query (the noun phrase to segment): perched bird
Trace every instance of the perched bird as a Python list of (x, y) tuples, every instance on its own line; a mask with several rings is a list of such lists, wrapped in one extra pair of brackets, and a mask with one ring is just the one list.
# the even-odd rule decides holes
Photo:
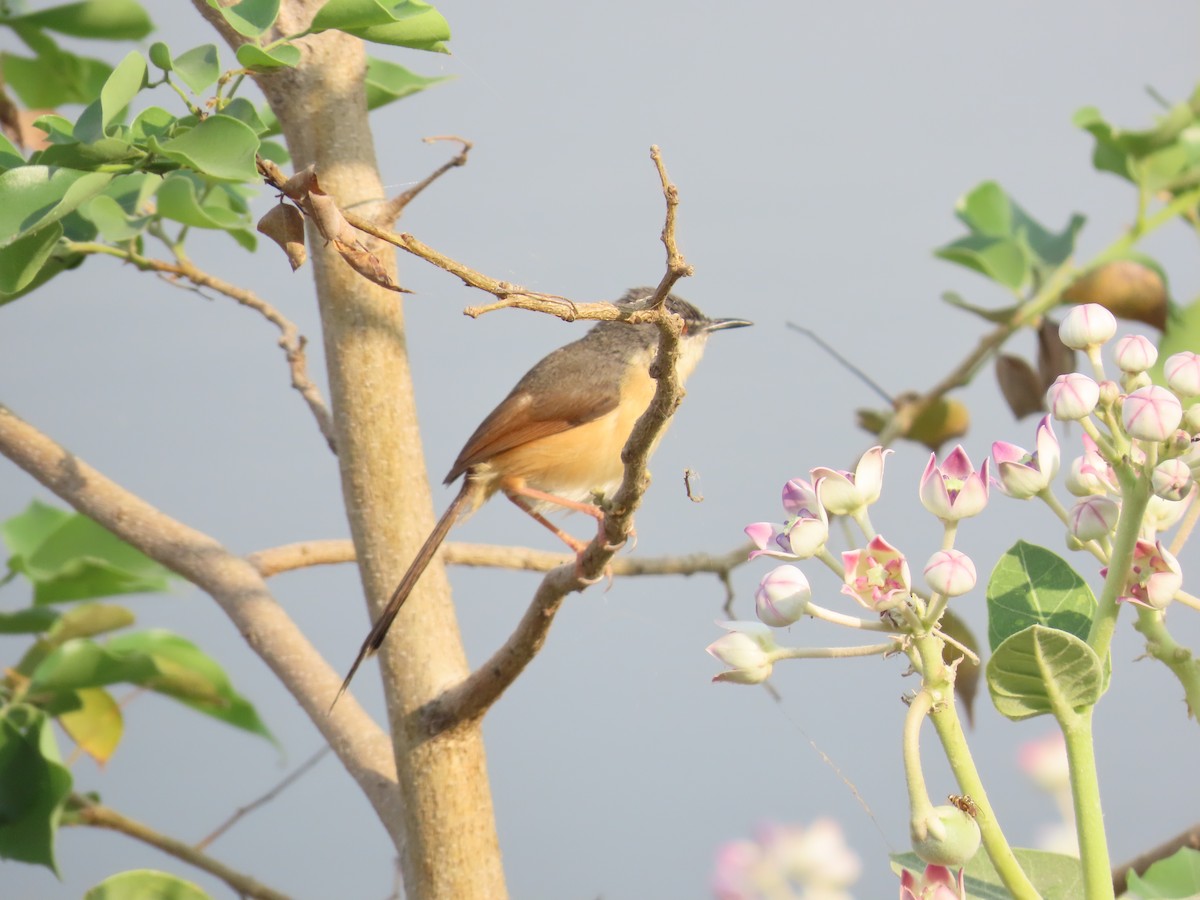
[[(462, 487), (418, 553), (367, 636), (333, 703), (345, 690), (362, 662), (379, 649), (396, 615), (453, 525), (499, 491), (579, 553), (588, 545), (548, 521), (541, 513), (552, 505), (583, 512), (603, 522), (603, 511), (588, 500), (609, 495), (621, 485), (624, 469), (621, 454), (635, 424), (648, 407), (657, 386), (649, 371), (661, 340), (657, 326), (614, 321), (595, 324), (585, 336), (550, 353), (525, 374), (504, 400), (485, 418), (466, 443), (445, 479), (446, 485), (465, 475)], [(681, 382), (689, 376), (700, 359), (711, 332), (753, 324), (743, 319), (710, 319), (682, 298), (669, 294), (665, 306), (684, 320), (677, 369)], [(622, 306), (636, 305), (653, 295), (654, 288), (632, 288), (617, 303)]]

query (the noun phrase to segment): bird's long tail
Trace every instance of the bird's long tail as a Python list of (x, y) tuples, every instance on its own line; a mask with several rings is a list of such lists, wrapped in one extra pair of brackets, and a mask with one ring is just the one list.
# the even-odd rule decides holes
[(459, 493), (441, 517), (412, 562), (365, 639), (330, 707), (330, 711), (346, 690), (359, 667), (368, 658), (378, 651), (399, 611), (464, 509), (473, 499), (477, 488), (468, 474)]

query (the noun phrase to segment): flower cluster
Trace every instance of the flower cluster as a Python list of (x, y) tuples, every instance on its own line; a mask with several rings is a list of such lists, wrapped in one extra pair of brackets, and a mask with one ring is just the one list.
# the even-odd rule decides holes
[[(1059, 376), (1045, 396), (1050, 413), (1038, 424), (1033, 452), (1002, 441), (992, 445), (1000, 490), (1017, 499), (1039, 498), (1047, 502), (1065, 524), (1075, 547), (1086, 549), (1107, 563), (1125, 508), (1135, 511), (1138, 519), (1127, 526), (1137, 532), (1132, 564), (1124, 574), (1119, 599), (1157, 610), (1165, 609), (1178, 595), (1183, 583), (1179, 563), (1158, 537), (1181, 519), (1194, 496), (1193, 490), (1200, 462), (1200, 406), (1192, 406), (1185, 416), (1185, 405), (1200, 397), (1200, 356), (1189, 351), (1174, 354), (1163, 363), (1164, 387), (1152, 384), (1148, 372), (1157, 362), (1157, 349), (1144, 335), (1130, 335), (1115, 341), (1113, 357), (1120, 374), (1115, 382), (1106, 377), (1100, 348), (1115, 335), (1115, 319), (1105, 308), (1086, 303), (1070, 310), (1059, 330), (1065, 345), (1086, 352), (1096, 378), (1079, 372)], [(1071, 508), (1062, 508), (1049, 489), (1060, 467), (1060, 448), (1050, 420), (1078, 422), (1082, 429), (1083, 452), (1070, 462), (1064, 484), (1077, 499)]]
[(826, 900), (851, 900), (849, 889), (861, 875), (861, 861), (847, 845), (840, 826), (832, 819), (817, 819), (808, 828), (792, 825), (763, 825), (754, 839), (727, 842), (718, 849), (712, 883), (714, 896), (720, 900), (802, 900), (806, 898)]

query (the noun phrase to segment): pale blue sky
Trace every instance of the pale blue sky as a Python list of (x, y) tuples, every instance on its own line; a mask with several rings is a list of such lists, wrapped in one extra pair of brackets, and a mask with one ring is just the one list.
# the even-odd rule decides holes
[[(388, 188), (398, 193), (446, 159), (446, 148), (421, 144), (422, 135), (459, 134), (476, 142), (470, 161), (411, 206), (400, 227), (489, 275), (580, 299), (610, 298), (662, 275), (662, 200), (647, 147), (658, 143), (682, 197), (677, 237), (696, 274), (677, 290), (711, 315), (752, 318), (757, 327), (716, 336), (653, 466), (656, 479), (638, 519), (639, 555), (736, 547), (747, 522), (777, 518), (780, 485), (816, 465), (847, 466), (869, 443), (852, 412), (878, 400), (783, 322), (794, 319), (816, 330), (893, 393), (932, 385), (977, 339), (980, 323), (937, 302), (947, 288), (985, 305), (1006, 299), (982, 279), (933, 259), (931, 249), (959, 235), (953, 201), (983, 179), (999, 179), (1029, 212), (1056, 229), (1076, 210), (1090, 217), (1080, 240), (1081, 259), (1103, 247), (1135, 212), (1130, 187), (1089, 167), (1090, 139), (1070, 124), (1075, 109), (1093, 103), (1119, 124), (1148, 125), (1156, 108), (1144, 87), (1181, 100), (1196, 84), (1197, 8), (1189, 3), (924, 4), (704, 3), (564, 4), (547, 0), (489, 4), (440, 2), (455, 32), (450, 58), (378, 48), (376, 54), (453, 82), (375, 113), (377, 149)], [(511, 895), (532, 900), (704, 898), (716, 845), (751, 833), (757, 822), (837, 817), (865, 864), (859, 897), (892, 896), (886, 852), (906, 849), (907, 824), (900, 756), (902, 661), (800, 662), (777, 669), (778, 705), (761, 690), (708, 683), (718, 666), (702, 649), (717, 636), (724, 591), (713, 578), (622, 580), (569, 599), (541, 656), (487, 718), (489, 761)], [(346, 533), (335, 464), (293, 391), (270, 326), (227, 300), (208, 301), (99, 259), (0, 312), (0, 400), (156, 506), (241, 551)], [(319, 736), (206, 596), (182, 588), (169, 597), (132, 599), (142, 625), (179, 629), (220, 659), (286, 746), (286, 765), (269, 746), (147, 696), (127, 708), (128, 740), (104, 772), (76, 763), (77, 784), (154, 826), (195, 841), (317, 749)], [(516, 311), (468, 320), (459, 311), (482, 299), (439, 270), (402, 258), (411, 349), (431, 473), (439, 482), (468, 433), (530, 364), (581, 329)], [(1200, 739), (1171, 677), (1139, 656), (1138, 638), (1123, 621), (1114, 652), (1114, 687), (1098, 711), (1099, 758), (1114, 859), (1124, 859), (1195, 821), (1200, 791), (1190, 777)], [(217, 842), (213, 853), (297, 898), (383, 898), (392, 887), (391, 847), (367, 805), (334, 760)], [(229, 890), (119, 836), (70, 830), (60, 840), (64, 885), (39, 869), (3, 863), (6, 897), (70, 898), (119, 869), (152, 865), (182, 872), (223, 898)], [(1016, 773), (1015, 747), (1051, 728), (1048, 720), (1010, 725), (981, 697), (972, 743), (1012, 841), (1027, 844), (1055, 810)], [(351, 660), (368, 624), (353, 572), (347, 567), (281, 576), (277, 593), (338, 670)], [(312, 283), (269, 250), (253, 257), (222, 236), (196, 242), (195, 262), (261, 293), (317, 338)], [(480, 662), (517, 621), (536, 581), (527, 573), (453, 572), (468, 653)], [(938, 529), (915, 501), (925, 452), (904, 446), (891, 459), (876, 524), (920, 561), (937, 547)], [(1050, 519), (996, 495), (986, 517), (964, 526), (960, 542), (984, 573), (1018, 536), (1063, 548)], [(1030, 444), (1034, 422), (1012, 423), (988, 373), (961, 395), (975, 417), (965, 445), (977, 463), (995, 438)], [(461, 530), (461, 538), (552, 547), (553, 540), (504, 504), (492, 504)], [(1182, 300), (1198, 293), (1195, 245), (1181, 227), (1153, 241)], [(147, 4), (175, 51), (211, 37), (184, 3)], [(0, 517), (48, 495), (15, 469), (0, 464)], [(737, 572), (738, 612), (748, 618), (762, 561)], [(357, 676), (354, 692), (382, 716), (374, 664)], [(796, 644), (844, 639), (803, 622), (786, 639)], [(982, 593), (955, 602), (983, 634)], [(705, 503), (687, 501), (680, 472), (697, 469)], [(935, 797), (955, 790), (943, 765), (927, 770)], [(1194, 647), (1200, 632), (1184, 613), (1171, 621)], [(822, 599), (836, 605), (836, 583), (815, 577)], [(0, 591), (5, 606), (24, 600), (19, 582)], [(322, 373), (319, 339), (310, 361)]]

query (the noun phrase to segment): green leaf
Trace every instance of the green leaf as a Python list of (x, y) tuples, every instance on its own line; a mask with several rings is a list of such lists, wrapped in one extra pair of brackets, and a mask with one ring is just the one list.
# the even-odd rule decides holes
[(208, 201), (201, 205), (198, 193), (206, 187), (200, 179), (187, 173), (174, 173), (166, 178), (157, 191), (158, 213), (167, 218), (196, 227), (225, 230), (247, 249), (253, 250), (256, 238), (247, 230), (248, 216), (241, 212), (230, 209), (228, 204), (222, 202), (227, 195), (214, 192), (209, 194)]
[(336, 29), (368, 41), (437, 52), (448, 52), (442, 42), (450, 39), (449, 24), (434, 7), (419, 0), (328, 0), (317, 13), (311, 25), (311, 31), (315, 33), (332, 29)]
[(10, 613), (0, 613), (0, 634), (31, 634), (45, 632), (57, 619), (60, 613), (50, 608), (33, 606)]
[(34, 165), (30, 165), (8, 170), (0, 175), (0, 196), (4, 196), (4, 202), (0, 204), (0, 248), (13, 240), (59, 220), (104, 189), (113, 178), (112, 174)]
[[(1021, 867), (1044, 900), (1074, 900), (1084, 895), (1082, 868), (1078, 858), (1032, 849), (1014, 848), (1013, 852)], [(967, 895), (972, 900), (1010, 900), (1011, 894), (1004, 886), (986, 853), (980, 851), (965, 867), (965, 884)], [(914, 852), (891, 855), (892, 868), (897, 874), (904, 868), (918, 876), (923, 875), (926, 865)]]
[(129, 142), (115, 137), (106, 137), (91, 143), (56, 143), (38, 153), (30, 162), (53, 167), (63, 167), (82, 170), (92, 170), (105, 166), (131, 162), (145, 156), (144, 152)]
[(198, 886), (168, 873), (146, 869), (121, 872), (111, 876), (87, 891), (83, 900), (211, 900), (210, 896)]
[(148, 56), (152, 64), (164, 71), (171, 71), (173, 64), (169, 46), (165, 43), (160, 41), (156, 41), (149, 47)]
[(115, 652), (86, 638), (75, 638), (54, 649), (37, 664), (32, 673), (28, 690), (30, 694), (99, 687), (122, 682), (143, 685), (153, 681), (160, 674), (154, 662), (148, 655), (137, 653)]
[(17, 726), (11, 718), (0, 718), (0, 784), (5, 785), (4, 800), (0, 808), (0, 857), (47, 866), (58, 875), (54, 844), (59, 821), (72, 785), (71, 773), (61, 764), (49, 718), (38, 714), (25, 726)]
[(298, 48), (290, 44), (284, 44), (268, 49), (263, 48), (253, 44), (242, 44), (237, 50), (236, 54), (239, 64), (248, 69), (259, 71), (268, 71), (273, 69), (296, 66), (300, 62), (301, 55)]
[(1156, 861), (1140, 876), (1131, 869), (1128, 876), (1128, 887), (1130, 892), (1143, 900), (1189, 900), (1200, 895), (1200, 852), (1190, 847), (1183, 847), (1169, 857)]
[(19, 32), (24, 39), (35, 35), (37, 57), (31, 58), (6, 53), (0, 54), (0, 65), (6, 84), (15, 91), (26, 107), (32, 109), (53, 108), (69, 103), (90, 103), (97, 95), (112, 71), (112, 67), (103, 61), (80, 56), (61, 49), (50, 39), (31, 29), (19, 28)]
[(119, 706), (109, 692), (100, 688), (88, 688), (76, 692), (80, 702), (79, 708), (62, 713), (58, 717), (59, 724), (81, 750), (101, 764), (107, 762), (115, 751), (123, 734), (123, 717)]
[(135, 0), (84, 0), (80, 2), (57, 6), (36, 12), (0, 20), (2, 24), (16, 23), (54, 31), (75, 37), (110, 40), (139, 40), (149, 34), (154, 26), (145, 11)]
[(165, 591), (169, 585), (170, 572), (89, 518), (55, 509), (35, 501), (25, 512), (0, 524), (0, 532), (11, 553), (9, 567), (27, 577), (34, 585), (35, 604), (42, 604), (122, 594)]
[(215, 44), (206, 44), (191, 49), (173, 59), (173, 70), (195, 94), (199, 95), (216, 82), (220, 75), (218, 52)]
[(153, 660), (160, 677), (143, 682), (147, 687), (172, 697), (197, 710), (228, 724), (276, 742), (274, 737), (259, 717), (254, 707), (233, 688), (225, 672), (214, 660), (185, 638), (163, 630), (148, 630), (114, 637), (105, 646), (112, 653), (144, 655)]
[(0, 249), (0, 293), (12, 294), (22, 290), (31, 284), (51, 255), (63, 233), (63, 227), (56, 222), (48, 226), (18, 239)]
[(131, 218), (116, 199), (103, 193), (81, 208), (80, 212), (94, 223), (105, 240), (116, 243), (127, 241), (139, 235), (154, 218), (151, 216)]
[(68, 641), (76, 638), (93, 636), (124, 628), (134, 623), (135, 617), (129, 609), (115, 604), (87, 603), (69, 609), (60, 616), (50, 630), (45, 640), (50, 646), (60, 646)]
[(1013, 209), (1007, 194), (995, 181), (985, 181), (959, 199), (956, 204), (956, 214), (974, 233), (994, 237), (1010, 237), (1013, 233)]
[(936, 257), (970, 268), (1011, 289), (1019, 289), (1028, 280), (1031, 270), (1030, 261), (1023, 246), (1019, 241), (1009, 238), (994, 238), (981, 235), (969, 235), (935, 250)]
[(242, 0), (236, 3), (230, 4), (221, 0), (208, 0), (210, 7), (217, 10), (238, 33), (248, 37), (257, 37), (267, 30), (274, 22), (279, 10), (280, 0)]
[(1052, 712), (1059, 718), (1067, 712), (1094, 705), (1101, 695), (1104, 678), (1103, 667), (1097, 655), (1086, 642), (1067, 632), (1039, 625), (1034, 625), (1006, 639), (997, 647), (986, 667), (987, 681), (994, 705), (1001, 714), (1012, 720), (1018, 721)]
[(158, 139), (167, 139), (171, 137), (179, 121), (175, 115), (160, 107), (152, 106), (142, 110), (130, 125), (130, 139), (141, 141), (151, 137)]
[(439, 77), (425, 77), (417, 75), (405, 68), (385, 60), (368, 57), (366, 80), (367, 106), (372, 110), (421, 91), (433, 85), (449, 80), (451, 76)]
[(218, 114), (206, 118), (188, 131), (163, 143), (158, 150), (167, 158), (213, 178), (236, 181), (255, 181), (259, 178), (254, 159), (259, 145), (258, 138), (253, 129), (237, 119), (226, 115)]
[(990, 577), (987, 589), (988, 619), (988, 643), (993, 652), (1006, 639), (1035, 623), (1067, 632), (1086, 640), (1096, 608), (1096, 602), (1090, 587), (1064, 560), (1048, 550), (1019, 540), (997, 563)]
[(7, 293), (0, 290), (0, 306), (8, 303), (36, 290), (55, 276), (66, 270), (78, 267), (84, 261), (84, 254), (63, 252), (51, 257), (34, 278), (25, 288), (14, 293)]
[(26, 161), (20, 150), (15, 147), (7, 137), (0, 133), (0, 173), (12, 168), (25, 165)]
[(145, 60), (140, 53), (130, 52), (117, 66), (106, 81), (97, 100), (93, 101), (77, 119), (74, 132), (77, 139), (83, 143), (95, 142), (107, 136), (110, 126), (122, 119), (127, 108), (146, 83), (147, 69)]
[(244, 123), (258, 134), (265, 132), (267, 127), (260, 117), (253, 103), (244, 98), (238, 97), (225, 106), (222, 113)]

